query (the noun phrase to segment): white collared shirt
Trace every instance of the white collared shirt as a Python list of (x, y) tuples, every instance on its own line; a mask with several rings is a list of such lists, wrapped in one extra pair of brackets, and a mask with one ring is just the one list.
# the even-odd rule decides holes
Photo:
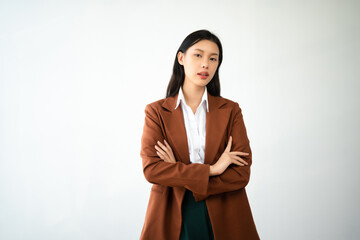
[(205, 150), (206, 128), (206, 114), (209, 110), (207, 92), (206, 86), (200, 103), (194, 115), (193, 110), (187, 105), (183, 94), (182, 87), (180, 87), (176, 105), (175, 110), (181, 102), (181, 104), (184, 120), (187, 136), (190, 159), (190, 163), (199, 163), (204, 164)]

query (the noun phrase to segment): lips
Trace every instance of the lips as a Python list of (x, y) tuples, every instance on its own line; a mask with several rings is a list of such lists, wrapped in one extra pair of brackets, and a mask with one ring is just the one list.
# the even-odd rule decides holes
[(198, 75), (207, 76), (209, 75), (208, 72), (204, 72), (206, 71), (198, 73)]
[(198, 74), (200, 78), (205, 80), (206, 79), (207, 79), (209, 75), (208, 72), (204, 71), (199, 73)]

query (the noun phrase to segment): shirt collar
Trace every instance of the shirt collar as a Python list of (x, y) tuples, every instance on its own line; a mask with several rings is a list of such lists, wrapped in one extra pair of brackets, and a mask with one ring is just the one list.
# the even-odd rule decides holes
[[(205, 91), (204, 92), (201, 100), (200, 105), (205, 101), (206, 105), (206, 109), (208, 113), (209, 111), (208, 98), (207, 91), (207, 87), (205, 87)], [(186, 105), (186, 102), (183, 94), (182, 87), (183, 86), (181, 86), (178, 93), (177, 103), (175, 109), (179, 106), (180, 102), (180, 100), (184, 102)]]

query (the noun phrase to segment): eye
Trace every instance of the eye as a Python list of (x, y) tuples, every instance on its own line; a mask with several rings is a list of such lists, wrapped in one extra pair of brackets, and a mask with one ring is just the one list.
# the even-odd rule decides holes
[(197, 57), (202, 56), (199, 54), (193, 54)]
[(212, 62), (213, 61), (217, 61), (217, 59), (215, 58), (210, 58)]

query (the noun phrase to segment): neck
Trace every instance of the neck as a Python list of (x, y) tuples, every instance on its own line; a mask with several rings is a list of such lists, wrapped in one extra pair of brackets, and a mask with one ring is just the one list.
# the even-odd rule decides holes
[(197, 106), (199, 105), (205, 90), (205, 87), (207, 86), (198, 86), (187, 84), (186, 85), (187, 81), (184, 81), (184, 83), (182, 87), (183, 93), (186, 103), (190, 106)]

